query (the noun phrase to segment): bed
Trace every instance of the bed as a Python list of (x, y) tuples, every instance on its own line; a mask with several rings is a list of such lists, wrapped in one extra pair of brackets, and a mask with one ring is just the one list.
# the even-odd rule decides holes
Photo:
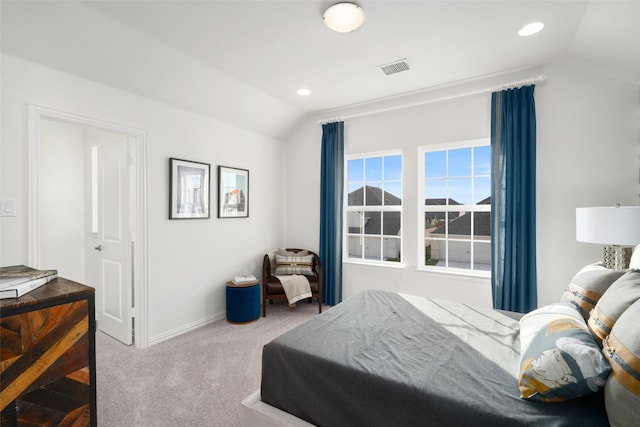
[(455, 302), (374, 290), (356, 295), (275, 339), (264, 347), (261, 389), (244, 400), (244, 426), (422, 426), (427, 425), (450, 426), (577, 426), (609, 426), (602, 390), (577, 398), (552, 403), (521, 399), (518, 380), (521, 351), (519, 314), (468, 305)]

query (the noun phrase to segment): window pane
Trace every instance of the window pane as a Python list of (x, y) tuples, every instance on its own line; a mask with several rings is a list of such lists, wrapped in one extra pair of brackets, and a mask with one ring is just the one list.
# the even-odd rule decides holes
[(361, 234), (363, 230), (362, 229), (362, 221), (363, 211), (347, 211), (347, 221), (348, 233), (352, 233)]
[(381, 260), (381, 237), (365, 237), (364, 240), (365, 247), (364, 252), (364, 258), (372, 260)]
[(448, 212), (447, 220), (450, 221), (457, 219), (459, 216), (464, 214), (466, 212), (462, 211), (463, 212), (450, 211), (452, 212)]
[(425, 265), (436, 266), (444, 266), (445, 247), (446, 241), (442, 240), (435, 240), (425, 239)]
[(425, 174), (424, 179), (424, 201), (426, 209), (432, 209), (437, 206), (446, 205), (448, 210), (443, 209), (435, 212), (424, 211), (424, 235), (419, 237), (424, 239), (425, 250), (424, 259), (425, 266), (436, 265), (440, 267), (482, 270), (490, 270), (490, 251), (491, 229), (490, 219), (491, 189), (491, 147), (488, 145), (479, 147), (468, 147), (424, 153)]
[(365, 158), (365, 180), (368, 185), (371, 185), (371, 182), (378, 182), (382, 181), (382, 157), (375, 157), (373, 158)]
[(383, 212), (383, 234), (389, 236), (400, 236), (401, 228), (401, 212)]
[(448, 221), (449, 221), (448, 228), (448, 238), (463, 238), (468, 239), (471, 235), (471, 226), (472, 214), (468, 212), (461, 211), (459, 212), (449, 212)]
[(348, 202), (348, 206), (363, 206), (364, 200), (364, 188), (359, 184), (354, 185), (354, 188), (350, 183), (349, 187)]
[(348, 257), (362, 258), (362, 251), (361, 238), (357, 236), (349, 236), (348, 239)]
[(426, 233), (436, 235), (443, 238), (445, 237), (445, 224), (446, 214), (443, 210), (438, 212), (425, 212), (425, 236), (427, 235)]
[(479, 178), (474, 178), (474, 195), (473, 204), (490, 204), (490, 194), (491, 190), (490, 183), (490, 177), (483, 177)]
[(364, 181), (364, 159), (357, 159), (353, 160), (349, 160), (347, 165), (348, 169), (348, 183), (357, 183), (362, 184)]
[(365, 188), (365, 206), (382, 206), (382, 193), (381, 182), (376, 182), (375, 186), (367, 185)]
[(390, 206), (393, 205), (402, 205), (402, 186), (400, 182), (394, 182), (390, 183), (384, 183), (384, 205)]
[(487, 271), (491, 271), (491, 257), (490, 242), (474, 242), (474, 269), (477, 270)]
[(396, 155), (394, 156), (386, 156), (384, 159), (384, 180), (401, 180), (402, 176), (402, 155)]
[(453, 201), (449, 204), (457, 204), (452, 202), (454, 201), (458, 204), (470, 205), (472, 204), (471, 183), (471, 178), (455, 178), (447, 180), (448, 190), (448, 197)]
[(390, 261), (399, 262), (401, 261), (400, 254), (400, 246), (401, 240), (396, 238), (383, 238), (383, 245), (384, 261)]
[(377, 235), (381, 234), (381, 212), (364, 212), (364, 226), (365, 234), (377, 234)]
[[(377, 261), (400, 262), (400, 255), (402, 224), (402, 154), (396, 155), (372, 157), (349, 160), (348, 167), (348, 177), (345, 188), (347, 192), (347, 205), (350, 209), (345, 209), (345, 231), (347, 235), (345, 251), (351, 258)], [(384, 206), (389, 207), (380, 209)]]
[(437, 204), (441, 205), (445, 204), (446, 195), (447, 193), (446, 184), (446, 180), (442, 179), (437, 179), (435, 180), (429, 180), (425, 181), (425, 205), (430, 205)]
[(435, 152), (426, 152), (424, 162), (425, 160), (425, 178), (438, 178), (446, 176), (446, 151), (439, 151)]
[(474, 175), (490, 175), (491, 169), (491, 150), (490, 146), (484, 146), (480, 147), (474, 147)]
[(458, 268), (471, 269), (471, 242), (449, 241), (448, 260), (448, 267), (454, 268)]
[(474, 212), (474, 240), (490, 241), (491, 233), (491, 229), (490, 212)]
[(449, 163), (448, 168), (448, 176), (471, 176), (471, 168), (472, 164), (471, 157), (471, 148), (465, 148), (461, 149), (451, 150), (448, 153), (448, 159)]

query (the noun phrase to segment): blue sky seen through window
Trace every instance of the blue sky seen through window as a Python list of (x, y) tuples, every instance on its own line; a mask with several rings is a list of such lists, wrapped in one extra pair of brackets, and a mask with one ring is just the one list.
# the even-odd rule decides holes
[[(490, 146), (485, 146), (449, 150), (435, 151), (425, 153), (425, 199), (441, 199), (450, 198), (461, 204), (470, 205), (477, 204), (490, 196)], [(379, 187), (401, 199), (402, 159), (401, 155), (348, 160), (348, 189), (349, 193), (361, 188), (365, 185)]]
[(402, 197), (402, 187), (401, 183), (402, 177), (402, 155), (392, 155), (394, 156), (375, 157), (360, 159), (348, 160), (348, 191), (351, 193), (365, 186), (382, 188), (385, 191), (401, 199)]
[(448, 198), (465, 205), (474, 205), (490, 197), (490, 146), (485, 146), (429, 152), (425, 152), (425, 195), (425, 199), (444, 199)]

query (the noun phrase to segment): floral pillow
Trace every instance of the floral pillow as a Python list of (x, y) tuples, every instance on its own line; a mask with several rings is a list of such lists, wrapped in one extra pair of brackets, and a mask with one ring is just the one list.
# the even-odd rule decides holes
[(519, 387), (521, 398), (549, 402), (563, 401), (598, 391), (604, 386), (611, 369), (594, 339), (577, 307), (570, 303), (557, 303), (534, 310), (521, 318), (520, 323), (521, 356), (520, 361)]

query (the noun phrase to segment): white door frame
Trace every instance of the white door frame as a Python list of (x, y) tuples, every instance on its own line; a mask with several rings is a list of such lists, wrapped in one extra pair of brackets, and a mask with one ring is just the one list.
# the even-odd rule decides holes
[(127, 134), (135, 138), (135, 158), (134, 171), (136, 183), (134, 190), (135, 210), (135, 228), (137, 235), (133, 236), (133, 274), (135, 339), (134, 343), (137, 348), (147, 348), (149, 343), (148, 326), (148, 301), (147, 208), (146, 161), (146, 132), (142, 130), (44, 107), (28, 103), (28, 209), (28, 262), (37, 268), (40, 264), (40, 242), (38, 200), (39, 149), (41, 141), (41, 119), (46, 118), (76, 124), (96, 127)]

